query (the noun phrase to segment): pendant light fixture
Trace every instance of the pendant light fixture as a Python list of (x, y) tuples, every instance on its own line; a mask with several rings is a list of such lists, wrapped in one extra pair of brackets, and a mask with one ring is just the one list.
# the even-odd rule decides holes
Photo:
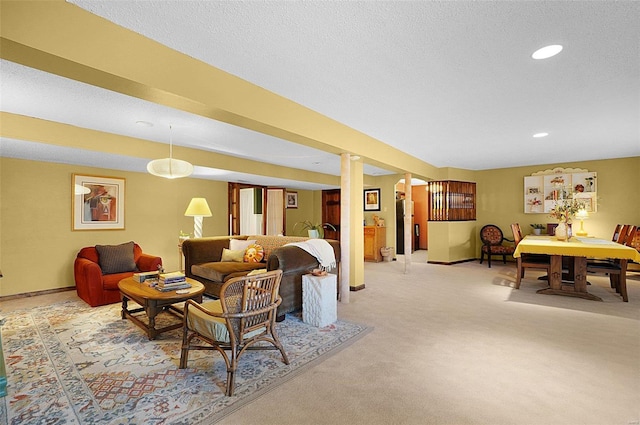
[(169, 126), (170, 132), (170, 154), (169, 158), (158, 159), (150, 161), (147, 165), (147, 169), (150, 174), (161, 177), (171, 179), (186, 177), (193, 173), (193, 165), (186, 161), (175, 159), (172, 156), (172, 125)]

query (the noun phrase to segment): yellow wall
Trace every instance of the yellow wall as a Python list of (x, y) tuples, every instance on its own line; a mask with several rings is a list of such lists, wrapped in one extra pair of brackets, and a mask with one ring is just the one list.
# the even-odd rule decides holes
[(428, 258), (428, 262), (439, 263), (451, 263), (475, 258), (475, 249), (477, 236), (476, 227), (476, 222), (472, 221), (448, 222), (438, 222), (432, 221), (428, 223), (428, 235), (429, 241)]
[[(180, 230), (191, 233), (193, 229), (193, 218), (183, 216), (191, 197), (206, 197), (214, 217), (203, 218), (203, 236), (227, 234), (227, 183), (193, 179), (168, 180), (145, 174), (61, 164), (5, 158), (1, 158), (0, 192), (2, 199), (0, 220), (0, 264), (4, 276), (0, 283), (0, 296), (74, 286), (73, 261), (80, 248), (97, 244), (117, 244), (132, 240), (138, 243), (145, 251), (162, 257), (165, 268), (171, 270), (180, 268), (177, 243)], [(125, 230), (91, 231), (71, 231), (71, 182), (73, 173), (125, 178)]]
[(320, 204), (316, 199), (315, 193), (321, 194), (321, 191), (297, 190), (293, 191), (298, 193), (298, 208), (286, 208), (286, 234), (289, 236), (307, 236), (306, 230), (302, 231), (302, 225), (294, 226), (298, 223), (307, 220), (313, 223), (320, 222), (321, 218), (316, 218), (316, 210), (320, 210)]
[[(227, 183), (196, 179), (165, 180), (147, 174), (6, 158), (0, 158), (0, 268), (5, 277), (0, 280), (0, 296), (5, 296), (74, 286), (72, 261), (80, 248), (97, 244), (115, 244), (133, 240), (140, 244), (146, 252), (162, 256), (166, 270), (178, 269), (179, 264), (177, 238), (179, 231), (192, 232), (194, 219), (183, 215), (190, 198), (197, 196), (206, 197), (214, 216), (203, 220), (204, 236), (227, 235)], [(429, 223), (429, 260), (450, 262), (479, 257), (480, 245), (477, 235), (482, 225), (497, 223), (510, 238), (509, 224), (519, 222), (527, 234), (530, 223), (551, 222), (546, 214), (523, 214), (523, 177), (534, 172), (557, 166), (587, 169), (598, 173), (598, 209), (585, 224), (585, 230), (598, 237), (609, 238), (616, 223), (640, 224), (640, 198), (635, 187), (640, 180), (640, 157), (481, 171), (456, 170), (464, 179), (477, 182), (478, 198), (478, 213), (476, 222)], [(73, 173), (126, 178), (126, 229), (107, 231), (71, 231), (71, 177)], [(387, 222), (387, 245), (395, 246), (395, 218), (393, 185), (398, 176), (385, 176), (373, 180), (381, 189), (381, 215)], [(320, 219), (321, 197), (319, 191), (298, 191), (299, 209), (287, 209), (287, 234), (295, 222), (307, 219)], [(352, 202), (362, 204), (362, 193), (353, 194)], [(353, 219), (361, 224), (363, 214)], [(352, 284), (361, 281), (358, 273)]]
[[(508, 238), (512, 238), (509, 227), (512, 222), (519, 222), (525, 234), (531, 233), (530, 223), (550, 223), (555, 221), (546, 214), (525, 214), (523, 205), (524, 189), (524, 177), (538, 171), (559, 167), (568, 168), (583, 168), (597, 173), (598, 207), (597, 212), (590, 214), (589, 219), (584, 222), (584, 228), (591, 235), (603, 238), (610, 238), (617, 223), (640, 225), (640, 195), (636, 188), (640, 180), (640, 157), (618, 159), (564, 163), (541, 166), (529, 166), (477, 172), (478, 206), (477, 222), (478, 230), (485, 224), (495, 224), (502, 228)], [(479, 255), (480, 245), (475, 246)], [(573, 225), (579, 226), (579, 222)]]
[[(203, 218), (203, 237), (228, 234), (227, 182), (223, 182), (189, 178), (172, 180), (155, 177), (148, 174), (53, 163), (4, 158), (0, 158), (0, 268), (4, 276), (0, 281), (0, 296), (5, 296), (74, 286), (73, 261), (80, 248), (100, 244), (118, 244), (132, 240), (139, 244), (145, 252), (161, 256), (166, 270), (177, 270), (181, 264), (177, 245), (179, 231), (193, 233), (193, 218), (183, 216), (191, 197), (205, 197), (214, 216)], [(91, 231), (71, 231), (71, 183), (72, 173), (122, 178), (126, 179), (125, 230)], [(314, 208), (312, 191), (298, 191), (300, 208), (287, 210), (287, 228), (298, 219), (293, 212), (303, 215), (310, 214)]]
[(429, 242), (428, 261), (449, 263), (480, 257), (481, 242), (478, 236), (481, 227), (487, 224), (494, 224), (500, 227), (508, 239), (514, 238), (509, 226), (517, 221), (525, 234), (531, 233), (530, 224), (555, 222), (545, 214), (525, 214), (523, 205), (524, 191), (524, 177), (536, 172), (558, 167), (569, 168), (580, 168), (597, 172), (598, 212), (590, 214), (589, 220), (584, 222), (584, 228), (591, 235), (603, 238), (610, 238), (616, 224), (621, 223), (640, 225), (640, 195), (633, 189), (640, 180), (640, 157), (578, 162), (477, 171), (451, 169), (443, 170), (441, 178), (472, 181), (477, 182), (477, 218), (475, 222), (459, 222), (429, 223)]

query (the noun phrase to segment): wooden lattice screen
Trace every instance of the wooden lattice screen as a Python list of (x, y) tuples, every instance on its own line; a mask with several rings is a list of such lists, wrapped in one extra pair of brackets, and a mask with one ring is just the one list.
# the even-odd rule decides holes
[(428, 220), (433, 221), (463, 221), (476, 219), (476, 183), (472, 182), (451, 181), (447, 180), (445, 181), (433, 181), (427, 182), (428, 200)]

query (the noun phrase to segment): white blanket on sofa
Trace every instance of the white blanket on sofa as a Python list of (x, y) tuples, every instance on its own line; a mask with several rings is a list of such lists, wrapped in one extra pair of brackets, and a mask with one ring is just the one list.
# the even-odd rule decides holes
[(336, 267), (336, 261), (333, 248), (325, 239), (308, 239), (307, 241), (290, 243), (286, 244), (286, 246), (295, 246), (304, 250), (315, 257), (319, 261), (321, 270), (330, 270)]

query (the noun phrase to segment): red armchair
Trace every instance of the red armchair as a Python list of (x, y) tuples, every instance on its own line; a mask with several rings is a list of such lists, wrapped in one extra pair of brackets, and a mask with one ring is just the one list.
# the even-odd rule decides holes
[[(77, 292), (78, 296), (93, 307), (120, 302), (120, 293), (117, 286), (119, 281), (128, 277), (132, 276), (135, 270), (105, 274), (104, 275), (100, 265), (100, 256), (97, 248), (94, 246), (82, 248), (78, 254), (74, 264), (74, 274)], [(139, 245), (133, 243), (133, 259), (137, 271), (154, 271), (158, 270), (158, 266), (162, 264), (161, 258), (143, 253)]]

